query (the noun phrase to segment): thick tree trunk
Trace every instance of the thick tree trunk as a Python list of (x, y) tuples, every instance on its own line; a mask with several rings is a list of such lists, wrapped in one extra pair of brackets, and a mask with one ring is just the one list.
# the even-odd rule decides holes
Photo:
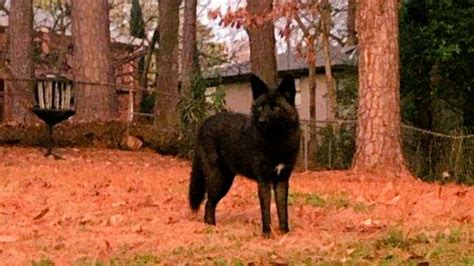
[(186, 0), (184, 7), (183, 47), (182, 54), (182, 70), (181, 95), (189, 95), (192, 89), (192, 84), (195, 73), (197, 61), (196, 58), (196, 16), (197, 0)]
[(79, 82), (75, 83), (76, 120), (85, 122), (114, 120), (117, 116), (117, 95), (114, 87), (105, 85), (113, 83), (113, 74), (111, 50), (110, 46), (109, 11), (109, 5), (107, 0), (74, 0), (72, 3), (72, 28), (74, 49), (73, 58), (73, 69), (74, 79)]
[[(275, 47), (274, 26), (271, 21), (267, 21), (262, 24), (264, 25), (253, 24), (248, 27), (247, 30), (250, 42), (250, 48), (251, 68), (252, 72), (258, 76), (271, 87), (275, 87), (277, 84), (277, 66), (275, 52)], [(273, 0), (247, 0), (247, 11), (253, 16), (263, 17), (271, 12), (273, 8)]]
[(4, 118), (4, 122), (15, 124), (31, 124), (34, 120), (34, 116), (30, 110), (34, 103), (34, 92), (32, 79), (34, 78), (33, 51), (32, 47), (33, 27), (33, 13), (31, 0), (18, 0), (11, 1), (11, 5), (9, 17), (9, 47), (10, 71), (12, 75), (13, 81), (8, 82), (5, 93)]
[(398, 0), (376, 0), (372, 1), (359, 1), (357, 8), (357, 29), (359, 36), (360, 55), (359, 60), (359, 98), (356, 153), (353, 166), (355, 170), (383, 172), (398, 175), (407, 173), (401, 147), (401, 129), (399, 85), (399, 57), (398, 34)]
[(177, 120), (177, 105), (179, 101), (178, 84), (178, 46), (179, 16), (179, 8), (181, 0), (159, 0), (159, 18), (160, 16), (159, 29), (160, 37), (157, 62), (157, 69), (158, 73), (157, 82), (157, 87), (158, 93), (156, 94), (155, 107), (155, 124), (161, 127), (171, 127)]

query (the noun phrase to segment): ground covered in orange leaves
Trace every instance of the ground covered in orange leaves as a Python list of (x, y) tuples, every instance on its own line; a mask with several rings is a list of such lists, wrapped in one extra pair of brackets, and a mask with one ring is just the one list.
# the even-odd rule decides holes
[(230, 192), (220, 203), (217, 210), (217, 228), (202, 223), (202, 209), (197, 215), (190, 213), (187, 202), (187, 192), (190, 163), (177, 158), (162, 156), (152, 152), (128, 152), (113, 150), (83, 149), (59, 149), (66, 160), (57, 160), (43, 157), (41, 149), (0, 147), (0, 260), (2, 265), (32, 264), (41, 265), (140, 265), (166, 263), (230, 264), (235, 265), (280, 263), (284, 264), (355, 263), (390, 263), (429, 262), (442, 265), (448, 263), (472, 265), (474, 260), (474, 188), (451, 184), (442, 186), (411, 179), (402, 180), (385, 177), (355, 174), (348, 171), (314, 172), (295, 173), (291, 179), (289, 203), (290, 233), (285, 235), (278, 234), (275, 206), (271, 206), (274, 231), (272, 239), (263, 239), (260, 234), (260, 213), (255, 183), (238, 177)]

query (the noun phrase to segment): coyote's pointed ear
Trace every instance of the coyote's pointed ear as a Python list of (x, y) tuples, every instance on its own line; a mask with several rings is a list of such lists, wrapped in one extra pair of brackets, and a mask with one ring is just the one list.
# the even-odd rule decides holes
[(295, 81), (292, 75), (286, 75), (282, 80), (277, 90), (280, 94), (284, 96), (284, 97), (290, 104), (294, 106), (295, 104), (295, 96), (296, 94)]
[(257, 76), (251, 73), (250, 80), (252, 90), (253, 100), (256, 100), (260, 95), (264, 93), (268, 93), (268, 88), (264, 81), (263, 81)]

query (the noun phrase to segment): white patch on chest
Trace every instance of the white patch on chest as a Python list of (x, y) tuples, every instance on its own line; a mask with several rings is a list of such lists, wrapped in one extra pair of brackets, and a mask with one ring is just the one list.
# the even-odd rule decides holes
[(278, 164), (275, 168), (275, 172), (276, 170), (278, 177), (283, 169), (284, 169), (285, 165), (282, 163)]

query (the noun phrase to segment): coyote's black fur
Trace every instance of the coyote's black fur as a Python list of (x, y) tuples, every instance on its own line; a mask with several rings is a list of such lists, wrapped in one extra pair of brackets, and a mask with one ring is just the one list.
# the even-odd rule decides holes
[(273, 187), (277, 207), (280, 230), (285, 233), (289, 231), (288, 224), (287, 204), (289, 179), (295, 164), (300, 142), (300, 134), (299, 119), (295, 104), (295, 83), (292, 76), (286, 76), (276, 89), (268, 88), (266, 84), (254, 74), (250, 79), (253, 96), (253, 102), (250, 115), (228, 112), (218, 113), (205, 120), (198, 130), (193, 161), (189, 193), (190, 207), (197, 211), (207, 192), (207, 199), (204, 219), (206, 223), (215, 225), (215, 210), (218, 203), (230, 189), (235, 175), (240, 174), (254, 180), (258, 183), (258, 194), (261, 208), (263, 233), (267, 238), (271, 233), (270, 224), (270, 214), (271, 192)]

